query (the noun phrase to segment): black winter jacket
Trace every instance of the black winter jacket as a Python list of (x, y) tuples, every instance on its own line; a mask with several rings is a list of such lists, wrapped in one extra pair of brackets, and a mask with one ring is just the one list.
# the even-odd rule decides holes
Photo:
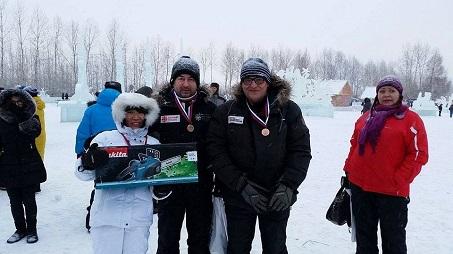
[[(197, 144), (198, 164), (197, 162), (199, 182), (206, 188), (211, 188), (212, 184), (212, 172), (208, 172), (206, 168), (207, 163), (206, 156), (206, 135), (210, 119), (216, 107), (213, 103), (208, 101), (207, 92), (200, 89), (197, 91), (198, 95), (193, 108), (192, 124), (194, 125), (194, 132), (189, 132), (186, 130), (188, 123), (184, 117), (180, 113), (173, 96), (172, 86), (169, 83), (159, 94), (159, 98), (157, 98), (160, 108), (160, 116), (150, 129), (149, 134), (157, 138), (162, 144), (175, 143), (181, 143), (196, 142)], [(169, 122), (165, 121), (165, 116), (179, 115), (179, 122)]]
[[(39, 120), (34, 114), (36, 110), (36, 106), (31, 96), (27, 93), (20, 90), (11, 89), (3, 91), (0, 95), (0, 185), (10, 188), (22, 187), (39, 183), (46, 181), (46, 173), (44, 165), (35, 145), (35, 139), (41, 132)], [(24, 110), (17, 114), (9, 110), (7, 104), (12, 96), (19, 96), (25, 103)]]
[(239, 83), (236, 87), (236, 98), (218, 107), (212, 118), (207, 137), (208, 147), (208, 153), (217, 178), (221, 183), (221, 188), (225, 198), (236, 196), (241, 179), (243, 176), (268, 190), (270, 195), (280, 182), (296, 191), (306, 176), (311, 156), (309, 131), (306, 126), (299, 107), (293, 101), (289, 100), (290, 84), (276, 76), (272, 76), (272, 83), (269, 87), (268, 92), (270, 107), (270, 113), (267, 127), (270, 131), (270, 136), (264, 137), (261, 133), (262, 128), (253, 120), (247, 106)]

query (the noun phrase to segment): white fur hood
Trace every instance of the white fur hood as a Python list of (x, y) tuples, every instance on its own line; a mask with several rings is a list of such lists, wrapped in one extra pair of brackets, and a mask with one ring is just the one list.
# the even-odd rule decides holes
[(137, 107), (142, 107), (148, 110), (148, 112), (145, 116), (146, 121), (144, 127), (148, 128), (150, 126), (155, 122), (159, 115), (160, 109), (155, 99), (147, 97), (141, 94), (135, 93), (121, 93), (115, 100), (112, 104), (112, 112), (113, 118), (117, 126), (121, 126), (121, 124), (125, 118), (126, 113), (125, 110), (128, 106)]

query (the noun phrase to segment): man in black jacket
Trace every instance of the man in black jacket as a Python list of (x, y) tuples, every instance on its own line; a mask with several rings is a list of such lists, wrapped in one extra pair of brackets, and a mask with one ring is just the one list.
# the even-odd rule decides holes
[(207, 171), (206, 166), (205, 136), (210, 118), (215, 109), (215, 105), (207, 100), (207, 92), (200, 89), (200, 77), (198, 64), (189, 57), (183, 56), (173, 65), (170, 83), (160, 91), (158, 101), (161, 109), (160, 118), (150, 129), (151, 134), (159, 139), (162, 144), (196, 142), (198, 157), (198, 183), (155, 187), (154, 191), (157, 196), (166, 196), (171, 192), (168, 197), (158, 202), (158, 254), (179, 254), (179, 244), (181, 227), (185, 216), (188, 235), (187, 241), (189, 254), (208, 254), (211, 223), (212, 203), (211, 199), (212, 179), (212, 173)]
[(299, 106), (289, 99), (291, 87), (289, 83), (270, 73), (268, 66), (264, 61), (258, 58), (252, 58), (245, 61), (241, 69), (241, 82), (236, 86), (235, 99), (220, 106), (214, 114), (209, 127), (207, 141), (207, 149), (216, 177), (219, 181), (225, 204), (225, 209), (227, 220), (228, 242), (228, 253), (250, 253), (255, 230), (256, 219), (258, 218), (261, 234), (263, 253), (287, 253), (286, 242), (286, 228), (291, 206), (296, 200), (297, 189), (306, 176), (311, 156), (309, 131), (305, 124)]

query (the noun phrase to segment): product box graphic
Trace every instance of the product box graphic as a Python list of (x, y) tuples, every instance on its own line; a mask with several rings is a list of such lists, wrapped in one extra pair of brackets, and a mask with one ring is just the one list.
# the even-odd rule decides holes
[(117, 188), (127, 188), (150, 185), (157, 185), (180, 184), (197, 182), (198, 180), (196, 143), (175, 143), (173, 144), (145, 145), (137, 146), (126, 146), (104, 147), (102, 149), (106, 150), (109, 155), (108, 163), (102, 167), (96, 168), (96, 189)]

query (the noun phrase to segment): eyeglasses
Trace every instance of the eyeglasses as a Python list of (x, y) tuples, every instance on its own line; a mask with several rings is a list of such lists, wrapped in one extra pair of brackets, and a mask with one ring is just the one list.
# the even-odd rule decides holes
[(248, 86), (252, 85), (253, 80), (257, 86), (261, 86), (266, 83), (266, 80), (264, 78), (260, 77), (248, 77), (243, 79), (242, 83), (244, 86)]

